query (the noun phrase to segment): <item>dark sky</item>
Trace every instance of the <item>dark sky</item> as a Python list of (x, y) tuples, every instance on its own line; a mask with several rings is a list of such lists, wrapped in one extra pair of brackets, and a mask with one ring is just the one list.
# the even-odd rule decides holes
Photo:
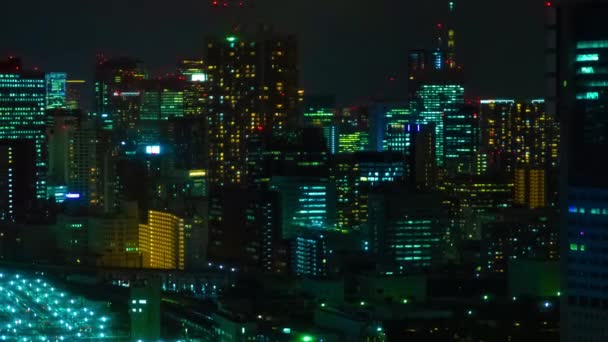
[[(205, 35), (225, 32), (237, 21), (234, 12), (212, 8), (207, 0), (18, 0), (3, 1), (0, 11), (4, 14), (0, 24), (0, 55), (22, 55), (27, 66), (39, 66), (48, 71), (67, 71), (75, 78), (92, 78), (95, 53), (102, 51), (110, 55), (130, 55), (144, 60), (153, 73), (171, 72), (177, 58), (201, 54)], [(433, 25), (439, 21), (438, 13), (445, 0), (255, 0), (255, 9), (240, 14), (240, 21), (252, 23), (272, 23), (277, 31), (297, 34), (300, 39), (303, 88), (310, 94), (336, 94), (341, 103), (350, 103), (381, 92), (391, 74), (403, 81), (409, 48), (428, 46), (431, 42)], [(457, 0), (458, 59), (466, 69), (467, 92), (470, 96), (531, 98), (543, 96), (543, 1), (525, 0)]]

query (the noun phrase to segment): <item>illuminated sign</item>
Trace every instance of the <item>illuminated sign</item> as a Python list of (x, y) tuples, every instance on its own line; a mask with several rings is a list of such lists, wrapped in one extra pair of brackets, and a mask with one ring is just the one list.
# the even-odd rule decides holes
[(190, 170), (189, 173), (189, 177), (202, 177), (206, 176), (206, 171), (204, 170)]
[(78, 199), (82, 196), (78, 193), (68, 193), (67, 195), (66, 193), (66, 198), (71, 199)]
[(145, 148), (146, 154), (155, 155), (161, 154), (160, 153), (161, 149), (159, 145), (152, 145), (150, 146), (146, 146), (146, 150)]
[(196, 73), (191, 75), (191, 81), (194, 82), (204, 82), (208, 80), (207, 74), (201, 73)]
[(142, 93), (138, 92), (119, 92), (117, 91), (113, 93), (114, 96), (131, 97), (135, 97), (140, 95)]

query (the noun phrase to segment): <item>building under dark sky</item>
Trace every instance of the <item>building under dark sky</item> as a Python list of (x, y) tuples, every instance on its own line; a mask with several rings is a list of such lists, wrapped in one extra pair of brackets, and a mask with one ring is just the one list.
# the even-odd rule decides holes
[[(404, 94), (408, 49), (432, 45), (432, 27), (440, 22), (445, 1), (361, 0), (312, 0), (300, 1), (254, 0), (254, 8), (236, 10), (212, 7), (209, 0), (110, 0), (85, 3), (79, 0), (60, 0), (54, 1), (33, 0), (3, 2), (2, 12), (6, 14), (0, 24), (0, 30), (5, 33), (0, 55), (22, 55), (28, 65), (38, 65), (45, 70), (69, 72), (72, 77), (91, 79), (96, 53), (102, 51), (109, 55), (127, 55), (143, 59), (154, 73), (171, 72), (178, 58), (202, 54), (205, 35), (227, 31), (236, 23), (271, 23), (280, 32), (296, 34), (300, 37), (303, 85), (309, 94), (337, 94), (339, 104), (358, 102), (370, 96)], [(462, 0), (457, 2), (458, 38), (458, 55), (467, 72), (467, 93), (477, 96), (541, 97), (543, 87), (543, 48), (537, 42), (543, 40), (543, 1), (518, 0), (504, 1)], [(393, 75), (397, 81), (387, 81)]]

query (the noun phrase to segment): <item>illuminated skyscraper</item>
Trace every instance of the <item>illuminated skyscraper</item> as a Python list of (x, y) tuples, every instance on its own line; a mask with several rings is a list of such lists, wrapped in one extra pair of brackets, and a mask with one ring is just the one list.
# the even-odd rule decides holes
[(87, 89), (85, 89), (87, 84), (85, 80), (69, 79), (66, 82), (66, 108), (70, 110), (76, 110), (81, 109), (83, 112), (88, 113), (89, 106), (86, 105), (83, 99), (83, 94), (86, 93)]
[(444, 120), (445, 126), (445, 164), (446, 170), (449, 175), (466, 174), (470, 175), (475, 174), (479, 145), (479, 119), (478, 108), (471, 106), (465, 106), (457, 112), (447, 112)]
[[(447, 15), (444, 22), (440, 22), (435, 26), (436, 34), (435, 48), (431, 50), (411, 50), (408, 57), (408, 85), (409, 99), (420, 117), (421, 123), (434, 123), (436, 131), (436, 151), (437, 165), (443, 168), (445, 160), (446, 131), (444, 125), (445, 118), (456, 117), (464, 104), (464, 91), (462, 69), (456, 62), (455, 46), (456, 42), (456, 34), (452, 21), (455, 9), (455, 2), (450, 0), (447, 4)], [(449, 134), (457, 134), (455, 130), (450, 130)]]
[(386, 113), (384, 135), (382, 141), (382, 150), (385, 151), (399, 152), (407, 154), (409, 153), (409, 139), (406, 134), (407, 124), (416, 123), (415, 117), (411, 109), (402, 107), (392, 108)]
[(189, 59), (183, 59), (178, 62), (178, 72), (185, 80), (186, 84), (184, 90), (184, 115), (189, 115), (194, 116), (206, 114), (206, 109), (205, 105), (210, 101), (209, 94), (211, 82), (210, 83), (209, 75), (204, 62), (201, 58), (191, 58)]
[(410, 140), (409, 147), (410, 177), (416, 188), (425, 191), (436, 189), (438, 175), (436, 159), (436, 131), (434, 123), (421, 125), (419, 124), (411, 124), (406, 127), (406, 133)]
[(306, 126), (313, 126), (324, 127), (329, 126), (335, 123), (335, 107), (336, 105), (334, 96), (312, 96), (305, 99), (303, 110), (303, 124)]
[(246, 34), (237, 34), (218, 39), (212, 38), (207, 41), (206, 52), (207, 68), (211, 85), (208, 119), (209, 125), (209, 167), (211, 183), (219, 185), (234, 184), (243, 184), (247, 175), (247, 157), (250, 142), (261, 139), (262, 132), (269, 131), (278, 134), (297, 123), (297, 108), (300, 104), (303, 94), (299, 89), (299, 77), (297, 43), (295, 37), (278, 35), (267, 31), (261, 31), (258, 36), (249, 39)]
[(104, 128), (113, 131), (115, 142), (125, 141), (130, 136), (134, 139), (134, 134), (133, 130), (140, 117), (141, 107), (141, 100), (142, 94), (140, 81), (147, 78), (142, 61), (125, 58), (110, 59), (100, 56), (96, 65), (95, 78), (95, 93), (94, 110), (93, 114), (96, 119), (103, 123)]
[(543, 169), (539, 169), (522, 167), (515, 170), (514, 189), (514, 204), (529, 207), (530, 209), (543, 208), (547, 206), (547, 182), (546, 171)]
[(293, 274), (299, 277), (308, 277), (317, 278), (325, 276), (327, 273), (327, 257), (329, 254), (329, 249), (323, 235), (304, 234), (291, 239), (291, 270)]
[(406, 166), (404, 154), (396, 152), (356, 152), (358, 153), (336, 155), (332, 172), (333, 181), (336, 185), (336, 210), (337, 228), (344, 230), (359, 230), (361, 225), (367, 221), (368, 194), (375, 187), (385, 183), (403, 183), (406, 178)]
[(66, 82), (67, 75), (64, 73), (53, 72), (46, 75), (46, 86), (47, 100), (46, 108), (49, 109), (62, 108), (66, 108), (67, 103), (66, 98), (67, 93)]
[(516, 104), (514, 100), (508, 99), (489, 99), (480, 101), (480, 131), (481, 135), (480, 152), (480, 161), (477, 172), (479, 174), (484, 174), (489, 171), (493, 173), (498, 172), (511, 173), (514, 167), (513, 146), (513, 120)]
[(608, 179), (605, 173), (608, 157), (606, 150), (608, 146), (608, 118), (605, 114), (608, 103), (608, 31), (604, 22), (608, 14), (608, 1), (566, 1), (554, 3), (547, 2), (547, 33), (545, 50), (547, 54), (547, 111), (560, 119), (562, 132), (561, 167), (561, 211), (562, 215), (561, 250), (562, 293), (561, 320), (562, 341), (602, 341), (608, 338), (606, 323), (608, 319), (608, 280), (605, 275), (608, 271), (608, 241), (605, 236), (608, 222)]
[(46, 196), (48, 161), (46, 138), (45, 133), (46, 83), (45, 74), (41, 72), (27, 71), (23, 70), (20, 60), (14, 58), (7, 61), (0, 61), (0, 117), (3, 123), (0, 127), (0, 140), (20, 140), (32, 142), (33, 150), (35, 157), (32, 161), (35, 177), (34, 187), (37, 200), (44, 200)]
[(188, 83), (181, 77), (167, 77), (159, 79), (141, 81), (142, 102), (140, 116), (135, 126), (137, 134), (133, 140), (139, 146), (158, 145), (162, 139), (162, 132), (169, 119), (182, 118), (185, 114), (185, 93)]
[(440, 260), (440, 249), (447, 224), (447, 212), (442, 208), (441, 199), (435, 194), (408, 193), (403, 187), (389, 185), (381, 188), (371, 194), (369, 198), (368, 238), (371, 251), (377, 254), (383, 262), (393, 266), (394, 271), (429, 268)]
[(280, 177), (273, 177), (270, 182), (270, 190), (276, 191), (279, 195), (281, 218), (281, 224), (282, 238), (287, 239), (292, 238), (302, 232), (320, 230), (334, 229), (335, 223), (335, 186), (326, 179), (310, 177)]
[(148, 224), (140, 224), (139, 231), (139, 246), (144, 258), (144, 267), (148, 268), (178, 270), (183, 270), (185, 266), (184, 243), (184, 219), (165, 212), (150, 211), (148, 217)]
[(348, 107), (336, 112), (336, 121), (338, 137), (338, 153), (351, 153), (365, 151), (369, 150), (369, 110), (369, 106), (360, 106)]

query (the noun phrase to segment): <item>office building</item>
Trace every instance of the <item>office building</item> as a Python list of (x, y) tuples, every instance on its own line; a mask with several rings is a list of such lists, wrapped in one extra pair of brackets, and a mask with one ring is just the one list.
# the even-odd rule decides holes
[(547, 53), (547, 111), (559, 119), (562, 139), (561, 160), (561, 206), (562, 220), (561, 243), (562, 279), (561, 336), (563, 341), (601, 341), (608, 338), (608, 331), (605, 324), (608, 319), (608, 296), (606, 290), (608, 283), (605, 276), (608, 259), (605, 229), (607, 223), (608, 185), (604, 170), (608, 162), (605, 151), (607, 141), (605, 106), (608, 99), (606, 70), (608, 57), (608, 31), (604, 25), (608, 10), (608, 3), (604, 1), (565, 1), (556, 3), (546, 3), (547, 36), (545, 49)]
[(310, 230), (333, 230), (335, 226), (335, 187), (327, 178), (305, 177), (291, 177), (277, 176), (271, 178), (269, 185), (270, 190), (278, 192), (281, 217), (281, 236), (285, 239), (291, 238), (302, 232), (306, 232)]
[(443, 208), (440, 197), (433, 193), (412, 193), (402, 186), (386, 185), (369, 195), (369, 204), (367, 236), (371, 252), (377, 254), (381, 261), (391, 266), (393, 271), (423, 269), (427, 269), (439, 262), (441, 258), (440, 249), (443, 243), (443, 238), (447, 231), (447, 211)]
[(94, 88), (94, 101), (93, 116), (102, 124), (104, 129), (113, 131), (113, 140), (119, 143), (131, 139), (135, 139), (134, 129), (140, 118), (142, 100), (141, 81), (148, 78), (143, 63), (138, 60), (126, 58), (107, 58), (103, 56), (98, 56), (95, 73)]
[(435, 125), (433, 123), (424, 125), (416, 124), (407, 125), (406, 133), (410, 140), (409, 147), (409, 169), (411, 181), (417, 189), (427, 191), (435, 189), (438, 183), (438, 172), (436, 154), (436, 132)]
[(130, 287), (129, 303), (128, 307), (129, 311), (131, 332), (130, 337), (134, 340), (157, 340), (161, 338), (161, 283), (159, 279), (148, 279), (150, 280), (138, 282)]
[(480, 225), (481, 237), (481, 263), (480, 273), (506, 273), (510, 262), (520, 260), (533, 260), (556, 261), (559, 257), (559, 233), (555, 228), (557, 224), (557, 215), (555, 211), (550, 209), (543, 209), (531, 210), (527, 208), (501, 208), (497, 209), (491, 209), (475, 214)]
[[(446, 22), (437, 24), (435, 30), (435, 48), (428, 50), (417, 49), (409, 51), (408, 60), (408, 88), (409, 98), (421, 120), (425, 124), (433, 123), (435, 127), (436, 142), (436, 158), (438, 167), (443, 167), (445, 160), (445, 149), (446, 141), (444, 123), (444, 118), (457, 117), (464, 104), (464, 91), (462, 69), (457, 63), (455, 50), (456, 42), (456, 32), (453, 22), (455, 10), (454, 1), (448, 2)], [(450, 130), (451, 134), (456, 132)]]
[(400, 183), (405, 182), (407, 176), (406, 163), (403, 154), (395, 152), (358, 152), (347, 154), (339, 154), (335, 157), (331, 175), (336, 187), (336, 228), (344, 230), (359, 230), (361, 225), (367, 221), (367, 202), (369, 192), (375, 187), (383, 183)]
[(335, 98), (332, 96), (311, 96), (305, 98), (303, 109), (303, 126), (309, 126), (326, 127), (334, 124), (335, 120), (334, 115), (336, 104)]
[(89, 113), (89, 107), (83, 97), (83, 96), (87, 91), (87, 83), (85, 80), (73, 79), (66, 79), (66, 108), (70, 110), (76, 110), (80, 109), (85, 113)]
[(263, 29), (255, 36), (249, 37), (245, 32), (227, 36), (220, 39), (214, 38), (207, 39), (206, 52), (206, 60), (211, 87), (208, 117), (209, 131), (209, 162), (210, 182), (215, 185), (243, 185), (247, 177), (247, 158), (250, 142), (261, 139), (261, 135), (268, 131), (278, 134), (297, 124), (297, 109), (301, 104), (303, 93), (299, 88), (299, 77), (297, 40), (292, 36), (283, 36), (273, 33), (267, 29)]
[(184, 243), (184, 219), (176, 216), (169, 213), (150, 210), (148, 216), (148, 223), (139, 225), (139, 247), (144, 259), (143, 263), (145, 268), (165, 269), (174, 270), (184, 270), (185, 266)]
[(478, 108), (471, 105), (466, 105), (456, 112), (447, 112), (444, 118), (445, 138), (445, 167), (448, 175), (466, 174), (471, 175), (476, 173), (477, 158), (479, 149), (479, 119)]
[(210, 99), (209, 96), (210, 85), (211, 85), (204, 61), (200, 58), (179, 59), (178, 66), (178, 74), (183, 78), (186, 83), (183, 97), (184, 115), (191, 116), (201, 116), (205, 115), (207, 109), (206, 105)]
[(329, 249), (323, 235), (307, 234), (303, 234), (291, 239), (291, 273), (296, 276), (301, 277), (319, 278), (327, 276), (327, 258), (329, 255)]
[(36, 71), (24, 71), (20, 59), (12, 58), (6, 61), (0, 61), (0, 116), (2, 123), (0, 130), (0, 140), (13, 141), (20, 140), (27, 145), (32, 144), (35, 158), (30, 161), (33, 165), (23, 165), (27, 168), (34, 170), (35, 177), (32, 183), (35, 188), (36, 200), (44, 200), (46, 196), (48, 161), (48, 156), (45, 132), (45, 125), (46, 81), (44, 73)]
[(543, 169), (527, 168), (524, 167), (515, 169), (514, 184), (514, 205), (529, 207), (530, 209), (543, 208), (547, 206), (547, 172)]
[(46, 74), (46, 109), (67, 108), (67, 85), (66, 87), (67, 74), (65, 73), (53, 72)]

